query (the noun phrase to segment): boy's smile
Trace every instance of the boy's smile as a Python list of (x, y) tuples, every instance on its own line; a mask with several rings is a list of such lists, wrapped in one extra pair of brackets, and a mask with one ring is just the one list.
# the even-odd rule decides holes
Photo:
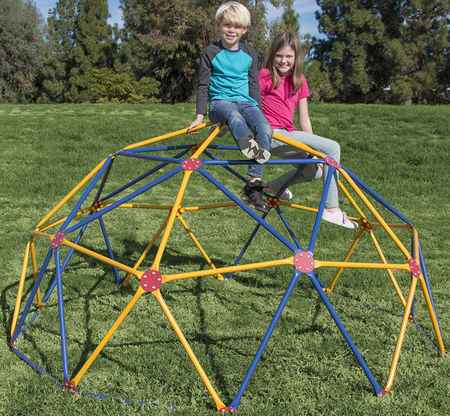
[(235, 50), (239, 49), (239, 42), (242, 37), (247, 31), (247, 29), (239, 25), (231, 23), (222, 23), (219, 27), (221, 38), (225, 47), (231, 50)]

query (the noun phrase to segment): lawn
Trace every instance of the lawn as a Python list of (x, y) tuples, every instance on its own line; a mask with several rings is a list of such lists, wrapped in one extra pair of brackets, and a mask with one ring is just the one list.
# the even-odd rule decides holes
[[(27, 324), (16, 345), (46, 371), (40, 376), (8, 349), (7, 345), (25, 247), (38, 221), (104, 158), (131, 143), (188, 126), (195, 110), (192, 104), (154, 105), (66, 105), (0, 106), (1, 181), (0, 196), (0, 257), (3, 272), (1, 290), (3, 341), (0, 345), (0, 415), (78, 415), (82, 414), (129, 415), (215, 415), (215, 407), (160, 308), (150, 294), (143, 296), (79, 384), (79, 394), (72, 394), (60, 388), (62, 379), (57, 296), (54, 292), (31, 326)], [(241, 415), (437, 415), (450, 414), (450, 361), (436, 352), (430, 320), (420, 289), (416, 293), (415, 321), (409, 324), (392, 393), (377, 399), (368, 381), (307, 277), (302, 276), (288, 303), (238, 409)], [(310, 106), (314, 133), (337, 140), (342, 146), (342, 163), (413, 223), (421, 239), (445, 342), (449, 344), (450, 271), (450, 106), (391, 106), (322, 104)], [(160, 291), (222, 400), (228, 405), (235, 395), (292, 276), (292, 266), (237, 273), (224, 281), (210, 277), (182, 280), (165, 284)], [(384, 270), (346, 270), (329, 298), (379, 383), (385, 385), (402, 318), (402, 306)], [(74, 376), (136, 292), (137, 280), (128, 288), (116, 286), (109, 266), (77, 253), (63, 274), (70, 377)], [(220, 208), (183, 215), (218, 268), (231, 265), (255, 226), (255, 221), (239, 209)], [(104, 216), (115, 259), (132, 267), (167, 214), (167, 210), (117, 209)], [(181, 226), (176, 223), (161, 261), (163, 275), (209, 268)], [(323, 223), (314, 252), (316, 260), (342, 260), (356, 232)], [(241, 262), (245, 263), (287, 258), (291, 253), (266, 231), (260, 229)], [(117, 157), (103, 192), (108, 193), (160, 162)], [(223, 194), (194, 173), (186, 194), (185, 206), (226, 201)], [(138, 197), (135, 202), (172, 205), (181, 180), (179, 175)], [(282, 208), (303, 247), (308, 244), (314, 217), (303, 210)], [(317, 208), (322, 187), (321, 180), (292, 188), (297, 203)], [(99, 227), (92, 222), (82, 239), (83, 246), (107, 254)], [(210, 167), (210, 172), (238, 196), (243, 182), (220, 167)], [(381, 261), (368, 237), (359, 244), (354, 261)], [(390, 263), (405, 262), (400, 252), (382, 232), (378, 238)], [(406, 295), (410, 282), (409, 273), (394, 273)], [(201, 139), (204, 134), (174, 139), (169, 144), (193, 143)], [(335, 269), (318, 269), (319, 278), (325, 287)], [(37, 247), (37, 258), (41, 263), (49, 243), (41, 239)], [(265, 169), (266, 178), (274, 177), (287, 167), (272, 166)], [(277, 230), (284, 230), (281, 222), (272, 211), (267, 218)], [(76, 199), (60, 211), (66, 216), (74, 206)], [(409, 250), (408, 233), (397, 231)], [(219, 138), (218, 143), (232, 144), (229, 135)], [(389, 222), (395, 217), (376, 205)], [(28, 272), (26, 285), (28, 295), (33, 277)], [(158, 250), (157, 246), (151, 249), (147, 266)], [(352, 214), (352, 207), (345, 201), (343, 208)], [(245, 167), (239, 165), (238, 172), (245, 175)], [(170, 165), (156, 175), (169, 172)], [(48, 284), (52, 273), (43, 278)], [(230, 151), (231, 159), (240, 156)]]

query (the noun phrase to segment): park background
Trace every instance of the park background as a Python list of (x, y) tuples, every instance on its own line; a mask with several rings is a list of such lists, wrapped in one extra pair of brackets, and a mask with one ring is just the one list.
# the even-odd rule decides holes
[[(37, 323), (25, 334), (20, 344), (49, 374), (40, 376), (8, 350), (7, 341), (25, 245), (38, 220), (104, 157), (134, 142), (189, 125), (194, 115), (193, 103), (198, 53), (214, 36), (213, 15), (220, 1), (182, 0), (122, 1), (123, 15), (116, 2), (65, 0), (50, 3), (0, 0), (0, 145), (0, 202), (0, 258), (4, 270), (0, 293), (4, 341), (0, 346), (0, 415), (111, 414), (204, 415), (215, 414), (204, 388), (154, 302), (143, 302), (113, 339), (80, 385), (80, 395), (73, 396), (59, 388), (61, 370), (55, 298), (51, 300)], [(301, 32), (306, 51), (305, 70), (312, 89), (311, 114), (315, 133), (338, 140), (343, 150), (343, 163), (411, 220), (421, 236), (446, 344), (449, 340), (450, 173), (448, 88), (449, 84), (448, 1), (376, 1), (340, 0), (311, 2), (282, 2), (246, 1), (255, 21), (249, 40), (263, 52), (275, 32), (286, 27)], [(377, 399), (323, 306), (305, 279), (290, 301), (239, 409), (242, 415), (446, 415), (450, 406), (450, 363), (436, 353), (424, 304), (418, 295), (417, 320), (407, 333), (393, 394)], [(212, 279), (183, 282), (169, 287), (165, 295), (191, 344), (226, 402), (234, 396), (291, 275), (278, 269), (259, 273), (244, 273), (224, 283)], [(377, 378), (384, 382), (401, 320), (401, 309), (383, 272), (347, 273), (331, 299)], [(69, 270), (65, 284), (71, 364), (76, 367), (97, 344), (131, 295), (113, 285), (110, 269), (96, 267), (81, 255)], [(227, 264), (233, 260), (255, 224), (238, 216), (217, 214), (191, 220), (216, 263)], [(137, 259), (156, 220), (145, 215), (127, 219), (112, 231), (117, 257), (131, 264)], [(175, 234), (163, 266), (172, 272), (204, 267), (203, 261), (181, 235)], [(323, 224), (326, 237), (318, 242), (322, 255), (339, 258), (352, 237), (335, 226)], [(272, 240), (261, 234), (248, 254), (254, 262), (270, 253), (279, 254)], [(321, 186), (316, 182), (293, 189), (302, 202), (317, 204)], [(196, 184), (193, 197), (208, 199), (213, 194)], [(161, 192), (170, 198), (178, 187), (171, 183)], [(118, 173), (125, 178), (136, 167), (123, 166)], [(369, 245), (361, 247), (362, 256), (372, 254)], [(298, 214), (290, 212), (287, 217), (295, 224)], [(240, 184), (227, 183), (238, 194)], [(267, 170), (268, 177), (280, 173)], [(330, 276), (320, 273), (324, 283)], [(221, 140), (232, 144), (230, 136)]]

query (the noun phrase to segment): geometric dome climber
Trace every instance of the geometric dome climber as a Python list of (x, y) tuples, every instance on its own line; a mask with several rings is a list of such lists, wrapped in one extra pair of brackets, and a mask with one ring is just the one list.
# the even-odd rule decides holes
[[(421, 291), (425, 303), (439, 352), (445, 354), (443, 336), (433, 300), (430, 281), (418, 233), (410, 221), (358, 178), (353, 172), (323, 154), (275, 132), (274, 138), (309, 154), (312, 158), (282, 160), (272, 159), (265, 165), (265, 176), (272, 170), (311, 164), (325, 164), (329, 166), (318, 205), (313, 207), (269, 197), (270, 210), (262, 216), (241, 200), (238, 191), (246, 180), (237, 169), (246, 167), (254, 161), (227, 158), (236, 154), (237, 147), (220, 144), (219, 134), (223, 126), (202, 124), (190, 135), (183, 129), (129, 145), (104, 159), (46, 214), (37, 225), (26, 247), (11, 327), (10, 347), (13, 352), (39, 372), (44, 370), (19, 348), (22, 333), (33, 331), (32, 324), (39, 316), (51, 312), (46, 306), (53, 295), (57, 302), (58, 328), (63, 386), (74, 393), (88, 371), (97, 372), (97, 366), (91, 367), (121, 326), (126, 332), (126, 320), (140, 319), (131, 313), (138, 303), (156, 301), (220, 413), (231, 413), (237, 409), (288, 302), (301, 276), (309, 281), (340, 332), (344, 340), (377, 396), (382, 396), (392, 390), (402, 347), (410, 322), (414, 317), (416, 300)], [(239, 276), (239, 272), (256, 272), (271, 268), (289, 269), (292, 276), (265, 332), (261, 337), (259, 346), (231, 403), (225, 404), (201, 364), (202, 359), (192, 349), (165, 298), (172, 282), (210, 277), (221, 280), (226, 276)], [(402, 318), (397, 339), (394, 345), (389, 372), (383, 385), (375, 377), (336, 309), (333, 300), (334, 291), (344, 272), (349, 278), (356, 269), (382, 273), (387, 279), (401, 311)], [(112, 272), (116, 285), (128, 286), (134, 293), (124, 308), (112, 311), (114, 322), (83, 362), (74, 367), (70, 360), (70, 336), (67, 332), (68, 304), (64, 293), (70, 277), (70, 265), (77, 254), (89, 259), (91, 267), (107, 266)], [(205, 245), (188, 220), (201, 211), (214, 212), (221, 209), (224, 216), (233, 211), (253, 221), (255, 227), (235, 259), (222, 259), (224, 266), (214, 264), (207, 252), (214, 243), (212, 225)], [(338, 173), (340, 193), (353, 212), (351, 218), (360, 224), (356, 232), (340, 229), (336, 231), (354, 239), (344, 247), (345, 253), (343, 260), (328, 259), (329, 251), (317, 249), (328, 240), (317, 240), (328, 230), (321, 222), (325, 202), (332, 176)], [(143, 213), (138, 227), (145, 230), (147, 242), (138, 260), (129, 264), (117, 258), (111, 230), (121, 230), (123, 218), (131, 213)], [(181, 227), (207, 264), (207, 268), (175, 272), (164, 262), (176, 226)], [(276, 258), (269, 250), (264, 261), (244, 262), (244, 257), (257, 236), (278, 244), (286, 255)], [(211, 187), (212, 203), (196, 197), (196, 183)], [(177, 178), (181, 181), (176, 195), (170, 195), (166, 183)], [(363, 243), (370, 247), (373, 257), (360, 259), (358, 249)], [(329, 283), (324, 285), (318, 276), (327, 270), (331, 273)], [(85, 241), (92, 228), (99, 236), (95, 243)], [(25, 286), (27, 275), (34, 277), (28, 293)], [(159, 218), (157, 227), (148, 218), (153, 216)], [(133, 163), (132, 169), (124, 169), (121, 163)], [(131, 174), (139, 174), (124, 183), (123, 178)], [(388, 221), (385, 216), (393, 217), (396, 222)], [(285, 212), (296, 212), (291, 218)], [(301, 185), (294, 190), (301, 192)]]

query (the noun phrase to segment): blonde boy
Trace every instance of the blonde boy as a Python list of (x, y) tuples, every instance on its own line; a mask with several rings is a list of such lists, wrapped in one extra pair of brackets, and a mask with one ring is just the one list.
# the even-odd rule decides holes
[(254, 50), (241, 40), (242, 36), (247, 33), (251, 21), (250, 14), (247, 8), (238, 2), (234, 1), (229, 1), (219, 6), (215, 17), (220, 39), (207, 47), (201, 55), (196, 108), (197, 117), (191, 125), (192, 128), (202, 123), (209, 106), (209, 118), (214, 122), (226, 124), (244, 156), (249, 159), (253, 159), (258, 163), (249, 166), (248, 173), (249, 178), (243, 192), (247, 200), (258, 210), (266, 212), (268, 208), (264, 200), (262, 192), (262, 177), (263, 169), (261, 165), (269, 160), (270, 156), (271, 138), (272, 132), (270, 127), (259, 107), (260, 103), (258, 80), (257, 56)]

